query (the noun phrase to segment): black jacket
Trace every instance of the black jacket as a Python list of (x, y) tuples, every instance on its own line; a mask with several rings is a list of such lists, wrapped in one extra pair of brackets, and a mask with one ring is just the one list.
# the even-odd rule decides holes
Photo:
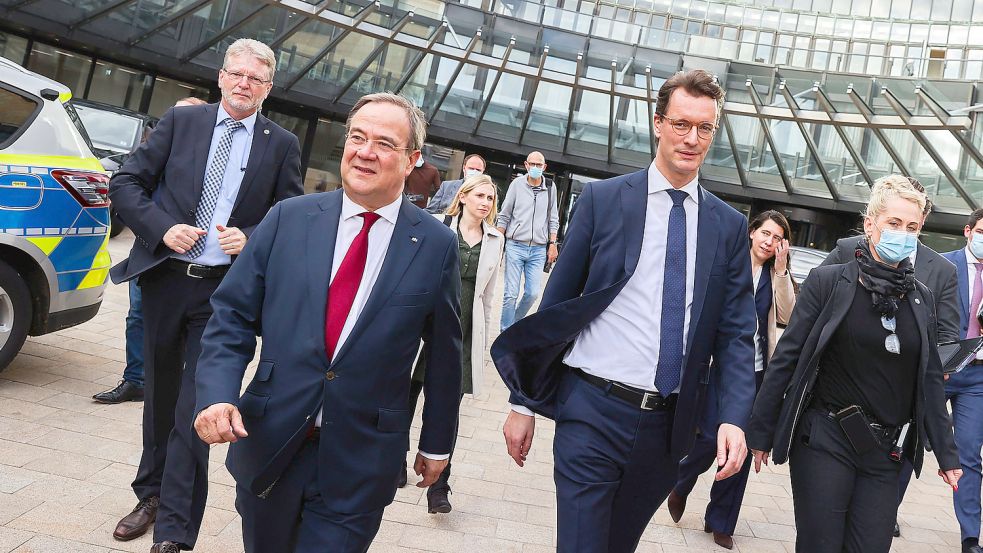
[[(940, 343), (962, 339), (963, 335), (960, 329), (960, 317), (957, 274), (955, 266), (940, 254), (919, 242), (915, 262), (915, 278), (926, 285), (936, 299), (936, 316), (938, 327), (938, 336)], [(861, 235), (838, 239), (836, 247), (827, 257), (820, 266), (846, 263), (854, 260), (854, 253), (862, 236)]]
[[(774, 462), (780, 464), (787, 460), (796, 428), (803, 412), (809, 404), (820, 367), (819, 363), (827, 346), (852, 305), (859, 276), (859, 267), (856, 262), (815, 268), (804, 283), (788, 326), (779, 342), (754, 405), (747, 435), (748, 448), (771, 452)], [(913, 432), (916, 442), (908, 453), (917, 473), (920, 472), (926, 440), (930, 438), (939, 466), (945, 470), (960, 467), (952, 433), (952, 424), (946, 409), (942, 367), (937, 350), (934, 298), (930, 290), (916, 279), (916, 289), (907, 296), (920, 332), (922, 345), (916, 385)]]
[[(163, 243), (163, 235), (173, 226), (180, 223), (195, 226), (195, 214), (201, 195), (210, 145), (217, 116), (218, 104), (169, 108), (150, 136), (127, 160), (111, 180), (109, 194), (114, 206), (136, 235), (129, 257), (114, 267), (110, 273), (114, 283), (127, 281), (158, 265), (175, 253)], [(258, 115), (254, 129), (249, 158), (228, 224), (239, 229), (248, 237), (274, 204), (278, 201), (303, 194), (303, 186), (300, 175), (300, 151), (298, 138), (262, 115)]]

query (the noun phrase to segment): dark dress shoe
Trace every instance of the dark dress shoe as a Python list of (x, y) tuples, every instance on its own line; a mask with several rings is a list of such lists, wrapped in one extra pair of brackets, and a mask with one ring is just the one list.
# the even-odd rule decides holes
[(451, 512), (452, 508), (448, 495), (451, 491), (449, 486), (445, 484), (441, 485), (435, 484), (427, 490), (428, 509), (428, 513), (432, 514), (437, 513), (441, 513), (445, 514)]
[(683, 515), (686, 507), (687, 497), (679, 495), (673, 489), (670, 493), (667, 499), (667, 506), (671, 517), (674, 522), (678, 523)]
[(962, 553), (983, 553), (983, 547), (979, 546), (978, 540), (970, 540), (968, 539), (962, 543)]
[(144, 401), (144, 389), (134, 384), (122, 379), (117, 386), (113, 389), (98, 393), (92, 396), (95, 401), (105, 404), (117, 404), (129, 401)]
[(893, 531), (893, 536), (896, 537), (900, 537), (901, 535), (899, 524), (895, 521)]
[(155, 520), (159, 504), (159, 497), (150, 497), (140, 501), (131, 513), (122, 518), (117, 525), (113, 533), (114, 538), (121, 541), (128, 541), (141, 536), (146, 533)]
[(407, 468), (405, 460), (403, 466), (403, 467), (399, 474), (397, 481), (397, 488), (404, 488), (407, 484)]
[(176, 543), (168, 541), (163, 542), (159, 543), (154, 543), (150, 550), (150, 553), (180, 553), (180, 547)]
[(734, 544), (732, 536), (711, 530), (709, 526), (705, 524), (704, 531), (707, 533), (712, 533), (714, 542), (719, 546), (729, 550), (734, 548)]

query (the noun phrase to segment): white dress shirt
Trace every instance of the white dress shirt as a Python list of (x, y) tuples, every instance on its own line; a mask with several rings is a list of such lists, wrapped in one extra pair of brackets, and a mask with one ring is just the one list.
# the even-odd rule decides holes
[[(366, 262), (362, 277), (352, 305), (338, 339), (335, 349), (336, 354), (341, 350), (357, 321), (377, 281), (387, 252), (389, 247), (403, 198), (401, 194), (395, 201), (374, 211), (381, 216), (372, 226), (369, 232)], [(335, 241), (331, 275), (332, 282), (354, 240), (362, 229), (364, 219), (358, 215), (368, 211), (349, 198), (347, 194), (343, 193), (341, 215)], [(420, 451), (425, 456), (432, 459), (447, 459), (450, 455), (433, 455)], [(321, 426), (323, 412), (319, 412), (315, 424)]]
[[(229, 265), (232, 257), (223, 251), (219, 243), (217, 225), (226, 226), (231, 215), (242, 181), (249, 157), (254, 129), (258, 114), (254, 113), (239, 121), (244, 127), (233, 132), (228, 161), (223, 176), (222, 183), (210, 223), (206, 229), (207, 235), (198, 239), (205, 240), (205, 247), (201, 255), (192, 260), (188, 255), (175, 253), (172, 257), (188, 262), (210, 266)], [(206, 177), (221, 138), (226, 133), (225, 119), (232, 117), (219, 103), (205, 170)]]

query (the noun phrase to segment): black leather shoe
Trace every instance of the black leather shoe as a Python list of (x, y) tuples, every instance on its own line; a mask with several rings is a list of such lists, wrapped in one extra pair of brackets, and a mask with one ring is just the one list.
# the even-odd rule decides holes
[(150, 553), (180, 553), (180, 547), (176, 543), (168, 541), (163, 542), (159, 543), (154, 543), (150, 550)]
[(450, 487), (446, 484), (442, 485), (435, 484), (429, 488), (427, 492), (428, 508), (428, 513), (447, 513), (451, 512), (452, 508), (448, 495), (451, 491)]
[(962, 542), (962, 553), (983, 553), (983, 547), (979, 546), (978, 540), (972, 539), (968, 539)]
[(120, 520), (113, 533), (114, 538), (121, 541), (128, 541), (141, 536), (146, 533), (155, 520), (159, 504), (159, 497), (150, 497), (140, 501), (134, 509), (127, 515)]
[(901, 536), (900, 528), (898, 523), (896, 522), (895, 522), (893, 530), (893, 536), (897, 538)]
[(678, 523), (682, 517), (685, 510), (687, 497), (679, 495), (673, 489), (670, 493), (667, 499), (667, 506), (671, 517), (674, 522)]
[(717, 532), (712, 530), (709, 526), (705, 524), (704, 531), (707, 533), (712, 533), (714, 542), (719, 546), (729, 550), (734, 548), (734, 544), (732, 536)]
[(404, 488), (407, 484), (407, 471), (406, 462), (404, 461), (403, 467), (398, 477), (397, 482), (397, 488)]
[(128, 401), (144, 401), (144, 389), (134, 384), (122, 379), (117, 386), (113, 389), (98, 393), (92, 396), (95, 401), (105, 404), (117, 404)]

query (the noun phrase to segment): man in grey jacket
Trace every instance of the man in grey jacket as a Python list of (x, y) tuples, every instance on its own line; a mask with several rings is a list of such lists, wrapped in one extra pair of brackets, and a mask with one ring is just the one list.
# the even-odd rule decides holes
[(486, 165), (484, 158), (477, 154), (471, 154), (465, 157), (461, 179), (443, 181), (439, 188), (424, 210), (432, 214), (443, 214), (450, 205), (457, 194), (464, 180), (469, 177), (479, 175), (484, 173)]
[[(541, 278), (546, 264), (553, 264), (558, 254), (556, 243), (559, 221), (555, 185), (543, 176), (546, 165), (544, 155), (535, 151), (529, 154), (525, 162), (527, 173), (516, 178), (510, 184), (497, 219), (497, 228), (506, 237), (505, 256), (505, 282), (503, 304), (500, 327), (503, 331), (515, 321), (525, 316), (539, 295)], [(518, 301), (520, 279), (524, 277), (523, 297)]]

